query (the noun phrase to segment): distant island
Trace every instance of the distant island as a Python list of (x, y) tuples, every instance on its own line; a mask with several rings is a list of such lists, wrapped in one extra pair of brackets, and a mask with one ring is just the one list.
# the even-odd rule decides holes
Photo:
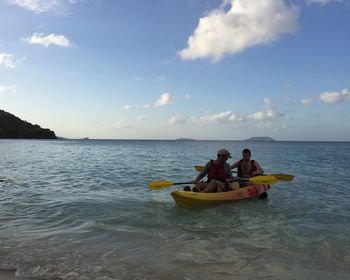
[(258, 142), (268, 142), (277, 141), (269, 137), (252, 137), (250, 138), (249, 138), (242, 141)]
[(176, 141), (195, 141), (195, 139), (187, 138), (180, 138), (176, 139)]
[(45, 129), (36, 124), (34, 125), (26, 121), (24, 121), (17, 117), (3, 110), (0, 110), (0, 139), (57, 139), (55, 132), (49, 129)]

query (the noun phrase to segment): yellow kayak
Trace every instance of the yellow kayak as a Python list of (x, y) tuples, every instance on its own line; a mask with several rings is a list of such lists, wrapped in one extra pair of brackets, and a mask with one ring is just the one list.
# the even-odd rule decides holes
[(171, 192), (171, 195), (174, 199), (178, 206), (187, 208), (192, 207), (205, 206), (218, 203), (227, 202), (234, 202), (249, 198), (258, 197), (262, 193), (268, 190), (270, 186), (266, 184), (255, 184), (247, 187), (244, 187), (237, 190), (225, 192), (211, 193), (203, 193), (179, 190)]

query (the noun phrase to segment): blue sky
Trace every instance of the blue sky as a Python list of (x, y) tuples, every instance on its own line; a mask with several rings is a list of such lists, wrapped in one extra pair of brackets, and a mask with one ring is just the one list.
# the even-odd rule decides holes
[(199, 139), (239, 140), (254, 136), (269, 136), (278, 140), (321, 140), (350, 141), (350, 0), (262, 0), (117, 0), (0, 0), (0, 108), (30, 122), (55, 131), (58, 136), (71, 138), (126, 139), (174, 139), (184, 137)]

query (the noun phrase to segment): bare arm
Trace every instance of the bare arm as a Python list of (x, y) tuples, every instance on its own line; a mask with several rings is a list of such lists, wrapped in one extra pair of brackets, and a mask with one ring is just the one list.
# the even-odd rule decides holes
[(210, 165), (210, 162), (208, 162), (205, 166), (202, 172), (198, 174), (198, 175), (193, 181), (194, 184), (198, 183), (198, 182), (208, 174)]
[(231, 167), (231, 169), (237, 168), (239, 165), (240, 160), (237, 161), (229, 167)]
[(255, 168), (256, 166), (257, 171), (254, 172), (256, 173), (252, 175), (260, 175), (264, 173), (264, 171), (258, 162), (255, 160), (254, 162)]
[(231, 179), (233, 177), (230, 165), (227, 163), (225, 163), (225, 168), (226, 174), (228, 179)]

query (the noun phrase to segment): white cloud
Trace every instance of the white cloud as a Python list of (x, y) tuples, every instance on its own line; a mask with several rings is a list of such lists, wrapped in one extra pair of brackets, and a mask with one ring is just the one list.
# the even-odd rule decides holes
[(284, 99), (287, 104), (295, 106), (306, 106), (304, 107), (312, 105), (313, 101), (311, 98), (304, 98), (299, 101), (301, 102), (296, 102), (292, 100), (290, 96), (284, 96)]
[(20, 59), (15, 59), (13, 55), (5, 52), (1, 52), (3, 53), (0, 53), (0, 66), (3, 65), (7, 68), (14, 68), (25, 59), (24, 57)]
[(154, 103), (154, 106), (159, 107), (168, 105), (174, 102), (174, 99), (170, 93), (163, 93), (159, 99)]
[(13, 68), (15, 67), (14, 63), (15, 64), (13, 60), (13, 55), (3, 52), (4, 53), (0, 53), (0, 65), (3, 65), (8, 68)]
[(147, 116), (146, 115), (142, 115), (138, 117), (135, 119), (138, 121), (146, 121), (147, 120)]
[(205, 125), (221, 123), (221, 124), (230, 123), (239, 123), (244, 122), (250, 120), (259, 122), (263, 121), (263, 124), (259, 123), (257, 124), (259, 128), (266, 128), (271, 126), (271, 122), (285, 117), (285, 113), (278, 112), (277, 107), (275, 103), (272, 99), (268, 98), (264, 98), (263, 102), (265, 108), (261, 110), (246, 116), (234, 113), (230, 110), (211, 114), (212, 113), (206, 112), (204, 115), (197, 117), (194, 116), (189, 118), (181, 115), (174, 116), (169, 120), (169, 124), (178, 124), (185, 125), (183, 124)]
[(226, 111), (226, 112), (217, 113), (215, 114), (202, 116), (198, 118), (193, 118), (192, 117), (191, 122), (202, 125), (213, 123), (217, 123), (217, 122), (221, 123), (238, 122), (242, 122), (246, 120), (245, 116), (241, 116), (230, 111)]
[(284, 117), (284, 114), (276, 111), (277, 110), (271, 109), (268, 109), (264, 110), (258, 111), (252, 114), (248, 115), (248, 118), (254, 120), (273, 120), (278, 119)]
[(188, 123), (188, 121), (186, 117), (184, 116), (178, 115), (180, 116), (174, 116), (170, 118), (169, 123), (170, 124), (175, 125), (180, 124), (184, 124)]
[(297, 102), (293, 101), (291, 97), (287, 95), (283, 97), (285, 98), (284, 99), (286, 103), (287, 104), (295, 106), (299, 105), (298, 104)]
[(134, 80), (137, 81), (142, 81), (143, 79), (143, 77), (134, 77)]
[(154, 79), (160, 81), (166, 80), (166, 74), (163, 74), (159, 75), (159, 76)]
[(193, 35), (188, 38), (188, 47), (178, 52), (180, 57), (185, 60), (192, 60), (202, 58), (210, 58), (213, 62), (217, 62), (225, 55), (238, 53), (249, 47), (259, 44), (267, 44), (277, 40), (282, 33), (291, 33), (297, 30), (298, 23), (297, 21), (299, 13), (297, 7), (289, 7), (285, 6), (282, 0), (266, 0), (262, 1), (250, 0), (233, 0), (224, 2), (231, 7), (227, 12), (224, 6), (217, 9), (209, 13), (206, 17), (202, 17)]
[(350, 93), (348, 89), (345, 89), (340, 92), (325, 92), (320, 94), (320, 99), (325, 103), (331, 104), (336, 103), (341, 103), (350, 100)]
[(187, 99), (191, 98), (190, 97), (189, 93), (188, 95), (187, 93), (184, 98)]
[(14, 86), (1, 86), (0, 84), (0, 94), (4, 94), (11, 93), (11, 94), (16, 92), (16, 87)]
[(316, 3), (317, 4), (325, 5), (332, 2), (343, 2), (343, 0), (307, 0), (307, 3), (310, 4)]
[(52, 12), (56, 14), (65, 14), (68, 10), (69, 6), (73, 4), (75, 4), (80, 1), (78, 0), (7, 0), (9, 3), (15, 5), (33, 12), (38, 14), (43, 13)]
[(181, 115), (175, 116), (174, 116), (169, 120), (169, 124), (182, 124), (180, 125), (187, 124), (204, 125), (216, 123), (225, 123), (242, 122), (247, 120), (244, 116), (241, 116), (230, 111), (226, 111), (226, 112), (217, 113), (213, 114), (207, 114), (203, 116), (197, 117), (186, 118), (186, 117)]
[(130, 126), (127, 122), (127, 119), (125, 118), (123, 118), (112, 124), (106, 125), (102, 128), (105, 129), (115, 129), (126, 128), (130, 128)]
[(149, 107), (151, 106), (148, 104), (144, 104), (146, 105), (128, 105), (124, 106), (125, 111), (126, 110), (135, 109), (137, 110), (150, 108)]
[(269, 98), (264, 98), (264, 99), (263, 101), (267, 108), (275, 108), (276, 105), (275, 104), (273, 100)]
[[(168, 105), (174, 102), (174, 99), (170, 93), (162, 93), (160, 97), (154, 104), (155, 107), (159, 107)], [(149, 104), (145, 104), (143, 105), (126, 105), (124, 106), (124, 110), (137, 110), (146, 109), (150, 107), (150, 105)]]
[(263, 122), (265, 123), (259, 123), (257, 126), (258, 128), (262, 130), (265, 129), (272, 127), (271, 126), (271, 122), (265, 122), (267, 123)]
[(62, 47), (70, 47), (71, 43), (68, 38), (67, 39), (64, 35), (60, 35), (50, 34), (46, 36), (42, 33), (34, 33), (31, 37), (24, 39), (24, 41), (30, 44), (35, 44), (42, 45), (46, 47), (51, 46), (49, 45), (54, 45)]
[(268, 121), (264, 124), (258, 124), (258, 127), (263, 127), (265, 128), (271, 126), (271, 121), (279, 119), (285, 117), (285, 114), (279, 112), (272, 108), (268, 108), (254, 113), (247, 116), (243, 116), (232, 112), (233, 111), (228, 111), (211, 114), (207, 113), (205, 115), (198, 117), (194, 117), (188, 118), (182, 115), (174, 116), (169, 120), (169, 124), (179, 124), (183, 125), (186, 124), (205, 125), (219, 123), (237, 123), (244, 122), (248, 120), (259, 121)]
[(310, 106), (312, 103), (312, 99), (308, 98), (303, 98), (305, 99), (301, 99), (300, 104), (303, 106)]
[[(247, 118), (252, 120), (259, 121), (273, 120), (281, 118), (285, 116), (285, 114), (278, 112), (276, 107), (277, 107), (275, 103), (272, 99), (268, 98), (264, 98), (263, 101), (264, 105), (264, 109), (254, 112), (256, 113), (249, 114)], [(266, 128), (266, 123), (265, 126)]]

